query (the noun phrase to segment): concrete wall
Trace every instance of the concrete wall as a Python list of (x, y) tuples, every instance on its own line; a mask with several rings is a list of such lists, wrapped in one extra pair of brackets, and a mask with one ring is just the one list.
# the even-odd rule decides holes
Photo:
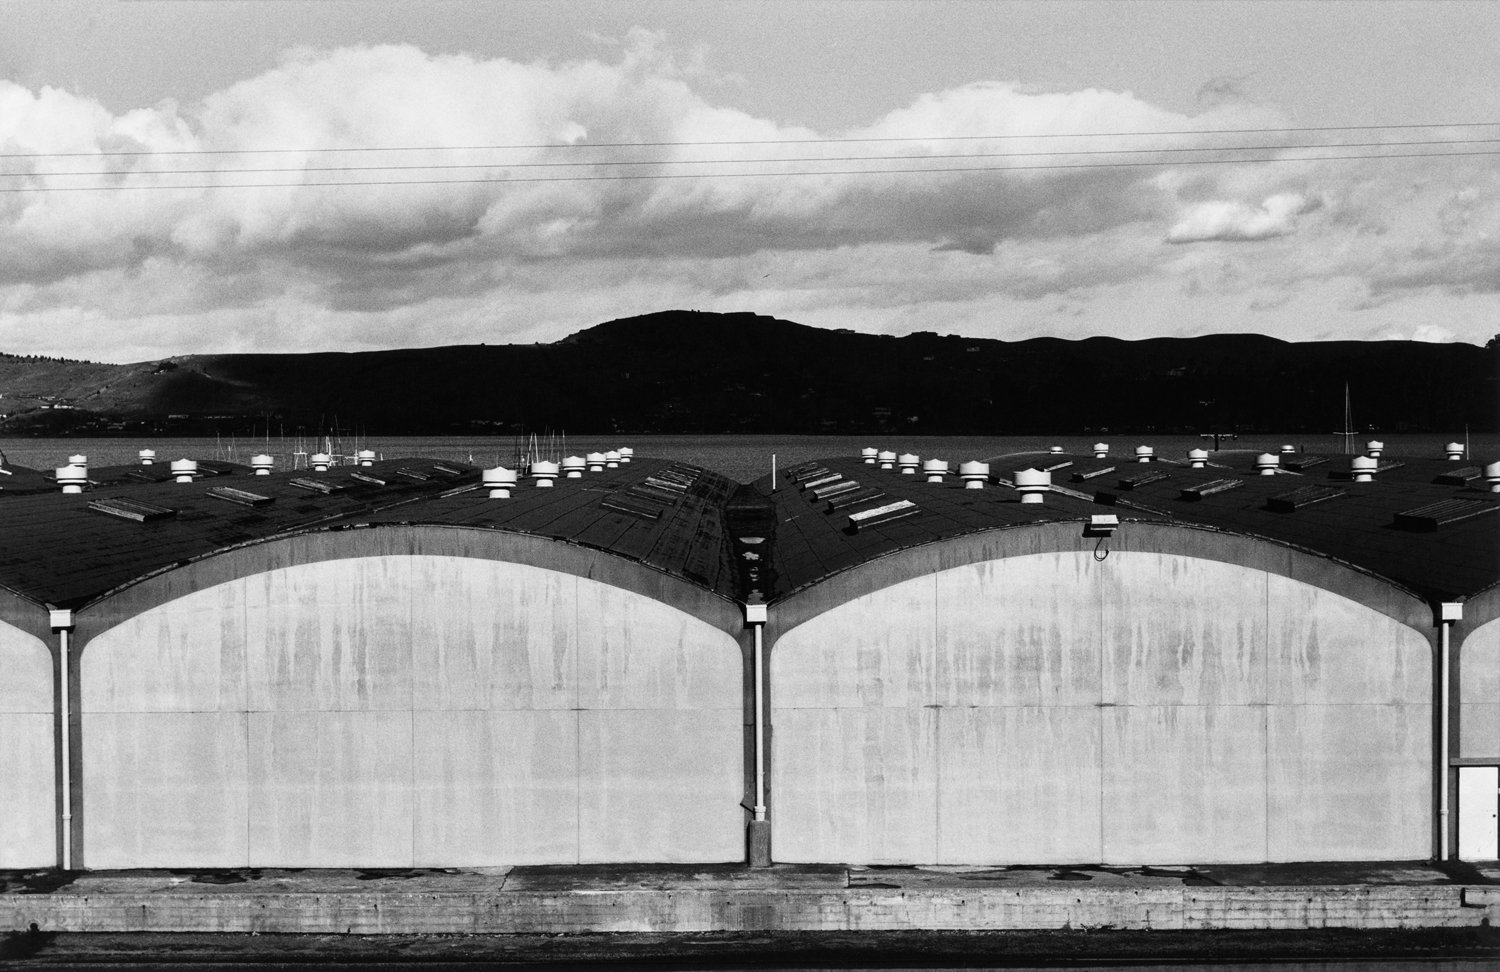
[(1458, 648), (1457, 656), (1458, 706), (1456, 755), (1465, 758), (1488, 759), (1500, 764), (1500, 619), (1488, 621), (1469, 633)]
[(1429, 644), (1421, 633), (1355, 601), (1280, 574), (1209, 559), (1118, 548), (1101, 563), (1084, 549), (969, 563), (905, 579), (817, 614), (779, 638), (771, 653), (773, 851), (778, 860), (874, 863), (1145, 863), (1424, 858), (1430, 854), (1431, 665)]
[(57, 806), (56, 802), (53, 703), (53, 664), (47, 645), (34, 636), (0, 620), (0, 868), (53, 867), (56, 863)]
[(195, 590), (133, 615), (89, 641), (82, 655), (83, 864), (90, 868), (162, 866), (430, 866), (619, 861), (726, 861), (743, 857), (741, 654), (732, 636), (657, 600), (570, 573), (469, 557), (395, 554), (292, 564)]

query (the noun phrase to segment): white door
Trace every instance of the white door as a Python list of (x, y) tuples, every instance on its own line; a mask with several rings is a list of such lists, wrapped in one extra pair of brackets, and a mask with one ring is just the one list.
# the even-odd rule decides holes
[(1500, 857), (1500, 767), (1489, 766), (1485, 767), (1459, 767), (1458, 775), (1458, 857), (1467, 860), (1494, 860)]

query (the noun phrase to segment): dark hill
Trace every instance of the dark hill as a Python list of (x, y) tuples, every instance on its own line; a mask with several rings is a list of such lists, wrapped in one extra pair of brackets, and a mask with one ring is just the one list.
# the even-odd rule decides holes
[(12, 412), (4, 431), (246, 431), (271, 425), (315, 431), (338, 424), (382, 434), (541, 431), (595, 432), (958, 433), (1251, 430), (1330, 432), (1341, 427), (1346, 381), (1359, 429), (1496, 430), (1499, 348), (1407, 342), (1285, 342), (1252, 334), (1130, 341), (1102, 337), (1076, 341), (1048, 338), (1012, 342), (919, 332), (899, 338), (825, 330), (758, 315), (672, 311), (604, 323), (548, 345), (467, 346), (376, 352), (291, 355), (199, 355), (121, 366), (0, 357), (0, 411)]

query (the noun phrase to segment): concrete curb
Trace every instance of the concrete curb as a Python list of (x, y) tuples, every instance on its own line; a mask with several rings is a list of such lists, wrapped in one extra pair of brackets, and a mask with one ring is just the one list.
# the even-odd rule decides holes
[(1102, 888), (788, 889), (732, 889), (516, 891), (206, 891), (198, 888), (90, 893), (66, 891), (0, 894), (0, 930), (59, 932), (166, 932), (391, 934), (779, 931), (1103, 929), (1139, 930), (1456, 928), (1500, 924), (1500, 895), (1495, 887), (1442, 886), (1311, 886)]

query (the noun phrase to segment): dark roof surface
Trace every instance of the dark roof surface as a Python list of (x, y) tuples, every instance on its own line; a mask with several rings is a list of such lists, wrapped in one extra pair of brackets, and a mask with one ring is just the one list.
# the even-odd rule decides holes
[[(1349, 480), (1349, 456), (1286, 456), (1277, 475), (1257, 476), (1250, 452), (1220, 452), (1201, 470), (1169, 458), (1142, 465), (1130, 457), (1032, 453), (993, 458), (987, 489), (964, 490), (955, 459), (943, 484), (865, 464), (858, 458), (831, 458), (781, 471), (774, 492), (768, 476), (746, 486), (686, 463), (646, 458), (541, 489), (524, 479), (508, 500), (490, 500), (475, 466), (428, 459), (388, 459), (368, 468), (337, 467), (325, 473), (285, 472), (261, 478), (233, 464), (201, 464), (205, 474), (192, 484), (138, 481), (142, 466), (90, 471), (92, 486), (81, 495), (63, 495), (45, 474), (32, 473), (38, 493), (0, 491), (0, 586), (36, 603), (78, 608), (148, 575), (243, 545), (293, 533), (385, 524), (429, 524), (529, 534), (605, 551), (691, 582), (725, 598), (776, 601), (837, 573), (902, 549), (987, 530), (1045, 522), (1084, 521), (1094, 514), (1113, 511), (1123, 519), (1187, 524), (1264, 538), (1355, 566), (1432, 600), (1469, 597), (1500, 582), (1500, 499), (1466, 463), (1419, 459), (1393, 460), (1368, 485)], [(1053, 487), (1043, 504), (1023, 504), (1010, 484), (1015, 471), (1030, 467), (1051, 470)], [(146, 469), (148, 479), (168, 470), (163, 464)]]
[[(448, 461), (401, 459), (382, 461), (371, 467), (336, 467), (322, 474), (301, 470), (260, 477), (228, 464), (190, 484), (125, 481), (93, 486), (80, 495), (63, 495), (53, 483), (48, 492), (0, 498), (0, 586), (37, 603), (76, 608), (145, 576), (238, 546), (286, 534), (361, 525), (411, 523), (461, 526), (540, 535), (609, 551), (728, 595), (733, 590), (719, 509), (737, 485), (721, 475), (679, 463), (642, 459), (578, 479), (559, 478), (549, 490), (523, 479), (510, 500), (489, 500), (476, 467)], [(600, 505), (633, 489), (643, 496), (623, 505), (637, 512), (623, 512)], [(652, 479), (667, 485), (650, 488)]]
[[(1478, 464), (1421, 459), (1395, 460), (1368, 485), (1349, 480), (1349, 456), (1286, 455), (1283, 470), (1268, 477), (1256, 473), (1254, 452), (1213, 453), (1208, 468), (1195, 469), (1174, 458), (1139, 464), (1134, 457), (1028, 453), (990, 459), (992, 486), (967, 491), (957, 478), (958, 461), (950, 460), (950, 473), (941, 484), (928, 483), (922, 475), (883, 470), (854, 458), (831, 459), (782, 472), (774, 496), (777, 512), (775, 597), (782, 597), (837, 571), (897, 550), (960, 534), (1047, 520), (1086, 520), (1092, 513), (1115, 512), (1123, 519), (1186, 523), (1264, 538), (1327, 556), (1384, 577), (1427, 599), (1466, 597), (1500, 582), (1500, 494), (1490, 493), (1483, 479), (1454, 473)], [(819, 469), (885, 494), (853, 507), (832, 508), (796, 482)], [(1015, 471), (1030, 467), (1051, 470), (1053, 489), (1042, 505), (1023, 505), (1009, 483)], [(919, 512), (882, 524), (851, 530), (849, 512), (905, 500)], [(1397, 517), (1441, 504), (1425, 515)], [(1322, 489), (1286, 497), (1309, 486)], [(768, 490), (769, 476), (756, 483)]]

